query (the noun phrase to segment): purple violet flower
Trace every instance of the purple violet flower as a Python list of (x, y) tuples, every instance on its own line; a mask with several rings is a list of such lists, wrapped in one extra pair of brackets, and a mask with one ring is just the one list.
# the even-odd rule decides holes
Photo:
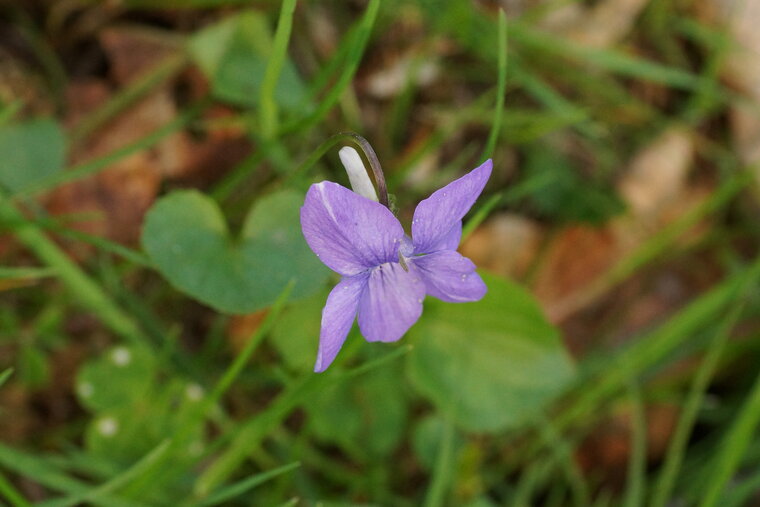
[(367, 341), (393, 342), (399, 340), (421, 315), (423, 298), (427, 295), (449, 302), (475, 302), (485, 295), (487, 288), (470, 260), (456, 252), (462, 234), (462, 219), (482, 191), (492, 171), (492, 162), (490, 158), (479, 167), (435, 192), (416, 207), (412, 223), (412, 238), (407, 237), (400, 223), (388, 208), (333, 182), (325, 181), (311, 185), (301, 211), (302, 231), (309, 246), (325, 265), (343, 277), (332, 290), (323, 309), (318, 353), (314, 370), (321, 373), (333, 362), (344, 342), (357, 314), (360, 331)]

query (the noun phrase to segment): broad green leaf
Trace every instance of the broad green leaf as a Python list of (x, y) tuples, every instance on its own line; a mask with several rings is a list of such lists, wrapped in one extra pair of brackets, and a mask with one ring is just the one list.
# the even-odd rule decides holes
[(395, 365), (389, 365), (346, 382), (343, 382), (317, 394), (308, 405), (309, 419), (312, 429), (321, 440), (337, 444), (349, 451), (367, 457), (386, 455), (394, 450), (402, 435), (407, 417), (406, 399), (403, 393), (403, 378)]
[(235, 313), (248, 313), (271, 305), (290, 280), (296, 280), (290, 300), (306, 297), (323, 286), (329, 271), (311, 251), (302, 236), (299, 213), (303, 199), (302, 195), (291, 191), (283, 191), (260, 199), (249, 213), (239, 238), (232, 238), (218, 206), (213, 200), (197, 191), (176, 191), (159, 200), (147, 215), (142, 236), (143, 247), (158, 270), (178, 289), (222, 312)]
[(76, 393), (81, 404), (93, 412), (99, 412), (109, 410), (118, 410), (132, 406), (143, 398), (154, 383), (156, 370), (154, 360), (150, 353), (136, 347), (117, 346), (109, 350), (103, 357), (87, 363), (78, 372), (76, 384)]
[[(190, 50), (199, 66), (211, 81), (213, 94), (220, 99), (235, 104), (248, 107), (258, 105), (259, 93), (273, 41), (270, 29), (265, 17), (257, 12), (250, 11), (239, 15), (229, 17), (200, 31), (190, 40)], [(304, 85), (291, 61), (286, 59), (279, 78), (274, 97), (282, 107), (292, 110), (303, 106), (306, 95)]]
[(416, 389), (444, 412), (450, 413), (463, 428), (473, 431), (498, 431), (517, 426), (559, 394), (574, 376), (574, 367), (560, 340), (557, 330), (546, 321), (532, 296), (514, 283), (492, 276), (483, 275), (490, 290), (482, 300), (474, 303), (452, 304), (429, 298), (422, 318), (410, 331), (409, 339), (414, 346), (409, 358), (408, 373)]
[(5, 125), (0, 126), (0, 154), (2, 158), (0, 165), (0, 186), (4, 187), (12, 192), (18, 192), (33, 184), (45, 179), (62, 170), (65, 162), (65, 139), (62, 131), (56, 122), (50, 119), (41, 118), (22, 123)]

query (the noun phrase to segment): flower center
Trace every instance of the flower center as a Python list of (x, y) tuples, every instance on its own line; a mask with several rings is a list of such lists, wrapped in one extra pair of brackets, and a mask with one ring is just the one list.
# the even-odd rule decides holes
[(408, 272), (409, 268), (407, 262), (408, 259), (413, 256), (414, 252), (413, 242), (409, 237), (405, 235), (402, 239), (399, 246), (398, 255), (399, 263), (404, 270)]

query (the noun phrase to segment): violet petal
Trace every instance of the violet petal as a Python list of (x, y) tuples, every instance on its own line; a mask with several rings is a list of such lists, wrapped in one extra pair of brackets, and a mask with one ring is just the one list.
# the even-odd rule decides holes
[(454, 251), (448, 250), (413, 258), (413, 263), (425, 283), (427, 294), (447, 302), (470, 302), (480, 300), (487, 291), (487, 287), (475, 270), (475, 266), (471, 260)]
[(415, 252), (419, 254), (430, 253), (440, 250), (450, 249), (452, 241), (452, 231), (457, 226), (461, 229), (461, 221), (482, 191), (492, 171), (492, 162), (490, 158), (480, 166), (467, 174), (433, 193), (430, 197), (420, 202), (415, 211), (412, 223), (412, 235), (415, 247)]
[(366, 286), (369, 275), (365, 272), (356, 276), (343, 278), (333, 289), (328, 296), (322, 315), (320, 336), (318, 352), (314, 372), (322, 372), (332, 363), (344, 343), (354, 321), (361, 296)]
[(425, 285), (416, 269), (411, 265), (408, 272), (398, 263), (386, 263), (370, 271), (367, 287), (363, 294), (359, 303), (358, 320), (361, 332), (368, 342), (376, 341), (391, 342), (400, 339), (418, 319), (422, 312), (422, 302), (425, 296)]
[(404, 236), (403, 228), (390, 211), (383, 205), (358, 195), (345, 187), (329, 181), (324, 181), (310, 187), (301, 211), (301, 223), (304, 236), (307, 242), (316, 255), (331, 269), (343, 275), (349, 276), (390, 261), (397, 260), (399, 244)]

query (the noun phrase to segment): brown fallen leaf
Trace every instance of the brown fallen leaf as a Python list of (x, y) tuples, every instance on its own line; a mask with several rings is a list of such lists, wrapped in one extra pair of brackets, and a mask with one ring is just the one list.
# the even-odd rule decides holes
[[(694, 143), (688, 132), (678, 129), (670, 129), (654, 139), (631, 159), (627, 170), (618, 183), (618, 192), (628, 206), (626, 213), (602, 227), (572, 226), (560, 231), (549, 246), (535, 278), (534, 289), (551, 321), (559, 323), (580, 310), (591, 305), (610, 290), (615, 280), (608, 281), (605, 277), (615, 265), (648, 239), (701, 204), (709, 195), (703, 187), (687, 186), (687, 177), (693, 162)], [(691, 232), (693, 240), (695, 233), (705, 229), (698, 228)]]

